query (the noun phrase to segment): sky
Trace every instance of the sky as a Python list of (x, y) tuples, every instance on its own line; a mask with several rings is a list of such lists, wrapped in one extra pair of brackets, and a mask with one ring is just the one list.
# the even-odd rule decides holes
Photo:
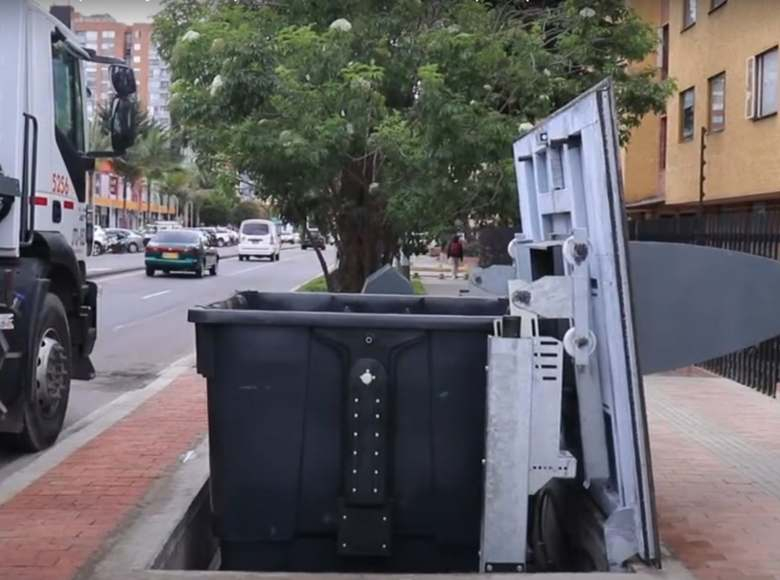
[(86, 15), (108, 13), (118, 21), (126, 23), (141, 22), (147, 22), (151, 20), (155, 13), (159, 11), (161, 4), (161, 0), (38, 0), (46, 7), (53, 5), (71, 5), (79, 12)]

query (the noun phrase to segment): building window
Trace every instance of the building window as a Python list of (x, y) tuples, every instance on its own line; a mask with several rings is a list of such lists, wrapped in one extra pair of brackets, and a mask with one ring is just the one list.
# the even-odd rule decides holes
[(667, 147), (667, 118), (665, 115), (660, 118), (659, 137), (659, 169), (663, 171), (666, 167)]
[(137, 55), (136, 54), (133, 58), (133, 62), (136, 63), (140, 63), (141, 61), (141, 56)]
[(667, 24), (661, 28), (660, 37), (661, 35), (660, 44), (660, 48), (661, 52), (660, 57), (661, 79), (668, 79), (669, 65), (669, 25)]
[(115, 31), (109, 30), (107, 30), (102, 33), (103, 38), (107, 39), (111, 39), (115, 38)]
[(134, 51), (140, 51), (141, 49), (141, 43), (134, 43), (133, 48)]
[(697, 11), (697, 0), (683, 0), (683, 29), (690, 27), (696, 23)]
[(680, 140), (683, 141), (691, 140), (694, 135), (694, 119), (695, 97), (694, 87), (680, 93)]
[(725, 130), (725, 98), (726, 78), (725, 73), (722, 73), (710, 78), (708, 82), (709, 94), (709, 111), (708, 128), (709, 132), (717, 132)]
[(711, 12), (724, 5), (727, 3), (727, 0), (711, 0), (710, 5), (710, 10)]
[(778, 48), (776, 47), (755, 57), (755, 71), (756, 105), (755, 116), (758, 118), (766, 117), (777, 113), (778, 97)]
[(97, 41), (98, 37), (98, 32), (93, 30), (88, 30), (90, 31), (86, 31), (85, 35), (87, 40), (90, 41)]

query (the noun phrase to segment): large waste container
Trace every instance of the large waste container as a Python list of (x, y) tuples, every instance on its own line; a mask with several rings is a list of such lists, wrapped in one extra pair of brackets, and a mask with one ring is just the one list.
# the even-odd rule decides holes
[(189, 310), (189, 320), (196, 324), (198, 371), (207, 378), (212, 508), (220, 544), (223, 569), (267, 571), (364, 571), (421, 572), (476, 571), (478, 567), (485, 430), (486, 344), (495, 319), (508, 310), (504, 299), (240, 292), (226, 301)]

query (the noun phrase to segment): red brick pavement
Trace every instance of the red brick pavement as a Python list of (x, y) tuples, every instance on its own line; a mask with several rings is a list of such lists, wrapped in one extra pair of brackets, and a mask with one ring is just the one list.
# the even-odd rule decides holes
[(157, 481), (171, 470), (180, 455), (193, 447), (206, 432), (205, 384), (193, 373), (176, 378), (173, 383), (144, 403), (129, 415), (105, 431), (0, 507), (0, 580), (69, 580), (100, 548), (116, 528)]
[[(780, 579), (780, 480), (772, 482), (773, 467), (768, 462), (778, 458), (778, 443), (780, 439), (780, 408), (776, 401), (741, 386), (719, 379), (683, 378), (665, 378), (646, 381), (657, 505), (662, 541), (696, 577), (705, 580), (750, 580)], [(762, 456), (766, 462), (755, 461)]]
[[(662, 542), (701, 580), (780, 580), (780, 479), (772, 481), (773, 467), (738, 464), (763, 455), (770, 461), (780, 458), (775, 443), (780, 440), (780, 409), (777, 402), (723, 381), (696, 377), (653, 377), (646, 383), (657, 498)], [(170, 473), (180, 455), (193, 447), (206, 432), (205, 386), (199, 377), (189, 374), (179, 378), (118, 423), (112, 426), (0, 507), (0, 580), (71, 580), (102, 547), (158, 479)], [(713, 428), (730, 439), (712, 435)], [(774, 469), (780, 473), (780, 460)]]

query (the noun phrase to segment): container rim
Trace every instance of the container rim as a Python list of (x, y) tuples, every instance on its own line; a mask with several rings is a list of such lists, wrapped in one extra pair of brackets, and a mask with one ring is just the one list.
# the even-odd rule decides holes
[(245, 310), (221, 310), (204, 307), (195, 307), (188, 310), (188, 321), (197, 325), (274, 326), (302, 326), (352, 328), (387, 328), (431, 330), (492, 330), (495, 320), (501, 318), (501, 315), (451, 315), (380, 313), (336, 312)]

